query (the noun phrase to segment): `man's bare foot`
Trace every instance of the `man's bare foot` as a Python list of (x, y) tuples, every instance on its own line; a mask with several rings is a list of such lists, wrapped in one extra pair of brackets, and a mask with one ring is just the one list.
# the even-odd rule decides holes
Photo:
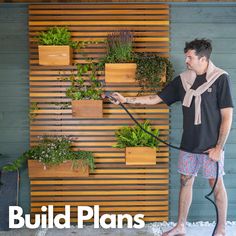
[(214, 235), (215, 236), (225, 236), (226, 235), (225, 231), (225, 227), (218, 227), (216, 230), (216, 231)]
[(225, 236), (226, 235), (225, 232), (217, 232), (213, 235), (216, 236)]
[(184, 236), (186, 235), (186, 231), (185, 228), (177, 225), (176, 227), (175, 225), (175, 227), (168, 231), (163, 233), (162, 236)]

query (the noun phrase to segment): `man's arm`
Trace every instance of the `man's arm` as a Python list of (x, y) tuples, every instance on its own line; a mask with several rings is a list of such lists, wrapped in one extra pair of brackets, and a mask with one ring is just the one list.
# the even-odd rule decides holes
[(152, 105), (157, 104), (163, 101), (162, 100), (158, 95), (149, 95), (149, 96), (133, 97), (126, 97), (126, 101), (125, 101), (126, 103), (135, 104), (141, 104)]
[(206, 151), (207, 153), (208, 151), (209, 158), (210, 158), (215, 161), (219, 161), (221, 157), (221, 152), (222, 152), (227, 139), (229, 134), (232, 122), (233, 114), (233, 108), (229, 107), (228, 108), (224, 108), (220, 110), (221, 116), (221, 122), (219, 134), (217, 144), (215, 148), (212, 148)]
[(233, 112), (233, 108), (229, 107), (231, 108), (224, 108), (220, 110), (221, 114), (222, 121), (221, 122), (219, 135), (217, 143), (217, 147), (218, 145), (222, 150), (224, 146), (228, 137), (230, 130), (232, 122)]
[[(152, 105), (157, 104), (163, 101), (162, 100), (158, 95), (152, 95), (136, 97), (125, 97), (123, 96), (119, 93), (116, 92), (111, 95), (121, 103), (137, 104)], [(112, 102), (116, 104), (118, 103), (114, 102)]]

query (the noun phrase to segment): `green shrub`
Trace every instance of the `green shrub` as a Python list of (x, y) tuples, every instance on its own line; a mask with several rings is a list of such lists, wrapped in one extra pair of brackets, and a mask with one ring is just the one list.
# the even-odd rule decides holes
[(76, 41), (72, 41), (71, 38), (71, 34), (67, 28), (65, 27), (53, 27), (49, 28), (46, 32), (40, 32), (40, 33), (38, 37), (38, 44), (41, 45), (68, 45), (72, 47), (73, 48), (77, 48), (79, 43)]
[[(123, 127), (120, 129), (116, 131), (115, 135), (117, 139), (117, 144), (112, 147), (115, 147), (119, 148), (134, 147), (151, 147), (153, 148), (158, 146), (159, 142), (158, 140), (150, 135), (144, 131), (137, 125), (136, 125), (132, 127)], [(159, 130), (157, 129), (152, 129), (151, 126), (148, 121), (145, 122), (139, 124), (143, 127), (142, 128), (155, 135), (155, 136), (159, 136)]]

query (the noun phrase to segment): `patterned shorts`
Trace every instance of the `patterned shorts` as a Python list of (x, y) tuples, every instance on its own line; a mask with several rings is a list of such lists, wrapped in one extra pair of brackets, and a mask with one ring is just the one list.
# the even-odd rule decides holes
[[(216, 166), (216, 162), (212, 160), (205, 154), (195, 154), (183, 151), (180, 151), (179, 155), (178, 166), (178, 172), (182, 174), (187, 175), (197, 176), (197, 174), (201, 167), (202, 167), (203, 177), (208, 179), (215, 178), (216, 178), (216, 170), (217, 170)], [(222, 156), (219, 162), (219, 177), (224, 175), (225, 174), (224, 169), (224, 152), (222, 152)]]

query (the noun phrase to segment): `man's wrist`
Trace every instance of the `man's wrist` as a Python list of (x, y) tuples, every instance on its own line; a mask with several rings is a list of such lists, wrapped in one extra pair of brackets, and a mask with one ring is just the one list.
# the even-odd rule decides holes
[(217, 148), (219, 150), (223, 151), (224, 147), (222, 145), (218, 144), (217, 144), (215, 148)]

